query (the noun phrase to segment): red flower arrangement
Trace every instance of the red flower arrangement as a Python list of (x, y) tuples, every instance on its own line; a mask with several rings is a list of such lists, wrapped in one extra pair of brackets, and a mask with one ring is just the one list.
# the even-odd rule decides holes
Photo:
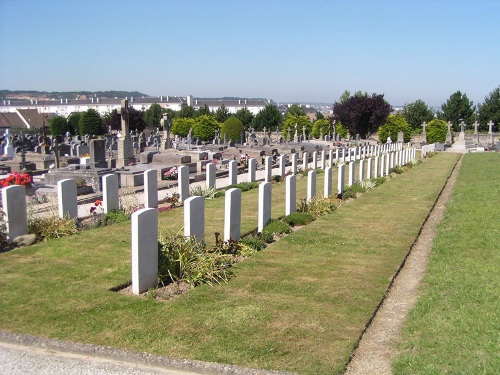
[(0, 179), (0, 186), (1, 188), (6, 187), (12, 185), (21, 185), (26, 187), (30, 187), (33, 183), (32, 176), (27, 173), (23, 173), (21, 174), (17, 172), (15, 172), (3, 179)]

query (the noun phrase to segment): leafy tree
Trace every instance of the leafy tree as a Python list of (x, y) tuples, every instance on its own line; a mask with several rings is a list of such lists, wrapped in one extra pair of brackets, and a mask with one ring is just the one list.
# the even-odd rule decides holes
[(235, 116), (231, 116), (222, 124), (221, 131), (221, 137), (224, 137), (225, 134), (229, 140), (236, 141), (241, 139), (241, 135), (245, 128), (242, 122)]
[(209, 108), (209, 106), (205, 103), (204, 105), (199, 108), (196, 112), (196, 117), (198, 117), (204, 115), (211, 115), (212, 113)]
[(348, 129), (351, 134), (359, 134), (365, 136), (376, 131), (380, 125), (384, 123), (389, 115), (393, 110), (389, 103), (385, 100), (383, 94), (373, 94), (370, 96), (366, 93), (364, 94), (359, 93), (346, 99), (342, 102), (336, 102), (333, 107), (333, 115), (336, 120), (341, 122)]
[(196, 113), (195, 109), (191, 106), (183, 106), (179, 112), (177, 112), (176, 117), (179, 118), (195, 118)]
[(322, 132), (323, 136), (327, 135), (328, 133), (328, 128), (330, 124), (331, 123), (327, 120), (323, 118), (324, 119), (319, 119), (314, 122), (312, 127), (312, 131), (311, 133), (313, 137), (317, 138), (321, 137), (320, 136)]
[(215, 117), (218, 122), (221, 123), (225, 122), (230, 116), (229, 111), (225, 106), (226, 105), (222, 104), (221, 105), (215, 112)]
[(193, 135), (201, 138), (200, 139), (205, 141), (214, 138), (214, 133), (216, 129), (220, 129), (220, 125), (217, 121), (214, 116), (208, 115), (204, 115), (195, 119), (195, 122), (193, 128)]
[(288, 109), (285, 115), (285, 118), (289, 116), (306, 116), (306, 114), (300, 105), (296, 104), (292, 104)]
[[(144, 131), (146, 124), (143, 118), (143, 112), (137, 110), (132, 107), (129, 107), (129, 130), (133, 131), (137, 130), (139, 132)], [(121, 130), (121, 116), (116, 109), (115, 109), (103, 118), (106, 132), (110, 127), (112, 131), (113, 130), (117, 131)]]
[(338, 135), (339, 133), (339, 137), (342, 139), (347, 139), (349, 135), (349, 132), (347, 128), (342, 125), (342, 123), (338, 122), (335, 125), (335, 130)]
[(153, 103), (145, 112), (144, 110), (144, 115), (143, 117), (147, 127), (152, 128), (159, 128), (160, 126), (160, 121), (162, 117), (163, 113), (163, 109), (162, 108), (159, 104), (155, 103)]
[(54, 116), (54, 117), (48, 120), (49, 124), (49, 128), (52, 136), (60, 136), (65, 135), (65, 134), (69, 129), (66, 118), (65, 118), (61, 116)]
[(325, 117), (320, 111), (316, 111), (316, 120), (324, 119)]
[(304, 115), (300, 116), (292, 115), (288, 115), (285, 120), (282, 127), (282, 135), (286, 138), (288, 133), (288, 129), (290, 129), (290, 136), (292, 140), (295, 134), (295, 126), (297, 123), (297, 132), (298, 136), (303, 136), (303, 127), (306, 126), (306, 136), (311, 134), (312, 129), (313, 125), (308, 117)]
[(429, 122), (434, 119), (434, 114), (424, 101), (419, 99), (414, 102), (405, 105), (402, 112), (407, 122), (412, 129), (420, 129), (423, 122)]
[(73, 135), (77, 134), (79, 127), (79, 122), (81, 115), (81, 113), (79, 112), (73, 112), (68, 116), (67, 121), (68, 127), (71, 134)]
[(104, 128), (102, 119), (98, 112), (91, 108), (84, 112), (83, 112), (79, 120), (78, 127), (80, 135), (104, 135)]
[(430, 121), (426, 129), (426, 135), (428, 143), (434, 143), (438, 142), (443, 143), (446, 141), (446, 137), (448, 129), (448, 125), (446, 121), (442, 120), (435, 119)]
[(235, 113), (235, 117), (237, 117), (242, 123), (247, 130), (251, 125), (254, 118), (254, 117), (253, 113), (249, 111), (246, 107), (240, 109)]
[(500, 87), (498, 87), (491, 92), (490, 92), (489, 96), (485, 97), (484, 103), (479, 105), (478, 110), (479, 114), (478, 118), (480, 125), (480, 130), (489, 130), (487, 123), (492, 120), (497, 128), (497, 130), (500, 123)]
[(278, 109), (272, 104), (269, 104), (259, 112), (255, 117), (253, 121), (253, 125), (256, 130), (263, 130), (264, 126), (267, 129), (276, 128), (276, 126), (280, 127), (283, 122), (283, 117)]
[(382, 143), (386, 143), (389, 136), (393, 141), (397, 141), (397, 136), (400, 131), (404, 133), (404, 141), (409, 142), (411, 138), (412, 129), (406, 120), (405, 116), (401, 114), (391, 115), (393, 114), (389, 115), (385, 124), (381, 126), (378, 130), (379, 138)]
[(445, 121), (450, 121), (453, 125), (453, 129), (456, 131), (460, 131), (460, 121), (463, 120), (467, 124), (472, 124), (474, 121), (475, 112), (473, 102), (469, 100), (466, 94), (462, 94), (459, 90), (450, 96), (446, 103), (441, 106), (442, 111), (439, 115), (438, 118)]
[(191, 118), (176, 118), (173, 120), (172, 127), (172, 133), (181, 137), (186, 137), (188, 134), (190, 129), (193, 128), (194, 130), (196, 120)]

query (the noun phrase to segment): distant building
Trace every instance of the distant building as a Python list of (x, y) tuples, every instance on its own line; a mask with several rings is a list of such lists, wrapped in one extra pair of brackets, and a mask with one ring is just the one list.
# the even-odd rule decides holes
[[(97, 97), (88, 99), (70, 99), (48, 100), (43, 101), (34, 99), (30, 100), (23, 99), (17, 100), (3, 100), (0, 104), (0, 127), (4, 128), (11, 127), (17, 127), (29, 129), (39, 128), (43, 127), (43, 117), (47, 119), (56, 115), (67, 117), (74, 112), (84, 112), (91, 108), (95, 110), (102, 116), (120, 108), (122, 98), (108, 99), (102, 99)], [(235, 113), (242, 108), (246, 108), (254, 115), (258, 114), (266, 105), (271, 104), (276, 105), (271, 100), (261, 99), (210, 99), (194, 98), (190, 95), (186, 97), (170, 96), (128, 98), (130, 107), (140, 111), (147, 110), (153, 103), (157, 103), (163, 108), (178, 111), (184, 106), (190, 105), (197, 110), (206, 104), (211, 111), (215, 111), (224, 104), (229, 113)]]

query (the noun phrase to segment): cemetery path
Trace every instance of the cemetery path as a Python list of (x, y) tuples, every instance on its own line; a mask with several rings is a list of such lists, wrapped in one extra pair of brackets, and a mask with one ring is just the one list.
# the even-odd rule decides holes
[(386, 295), (383, 303), (375, 315), (372, 321), (363, 335), (346, 370), (345, 374), (391, 374), (391, 363), (397, 353), (395, 348), (400, 336), (400, 331), (409, 313), (414, 306), (419, 296), (421, 282), (424, 276), (437, 226), (444, 216), (445, 206), (451, 195), (462, 160), (460, 158), (447, 181), (436, 203), (425, 222), (415, 243), (393, 283)]

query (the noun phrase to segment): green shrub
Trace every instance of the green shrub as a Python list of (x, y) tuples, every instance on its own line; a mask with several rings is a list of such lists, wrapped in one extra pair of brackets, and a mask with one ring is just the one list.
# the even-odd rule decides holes
[(109, 225), (126, 222), (130, 220), (130, 215), (126, 214), (124, 211), (120, 210), (111, 210), (111, 211), (105, 214), (104, 223), (105, 225)]
[(242, 192), (251, 190), (259, 187), (259, 183), (255, 182), (243, 182), (241, 183), (235, 184), (227, 186), (225, 189), (227, 190), (231, 188), (238, 188), (242, 190)]
[(214, 199), (224, 195), (225, 194), (221, 191), (220, 191), (213, 187), (210, 187), (198, 185), (199, 186), (192, 186), (190, 189), (190, 195), (193, 196), (200, 196), (205, 198), (206, 199)]
[(28, 233), (35, 234), (37, 242), (40, 241), (68, 236), (79, 233), (76, 223), (76, 219), (60, 218), (56, 215), (50, 215), (52, 216), (33, 218), (28, 221)]
[(353, 198), (351, 199), (357, 198), (357, 194), (359, 193), (363, 193), (365, 191), (363, 187), (358, 184), (353, 184), (353, 185), (345, 189), (344, 193), (342, 195), (342, 200), (349, 199)]
[(312, 213), (316, 217), (324, 215), (335, 210), (336, 206), (332, 202), (330, 199), (324, 198), (320, 196), (315, 196), (311, 201), (307, 201), (307, 199), (301, 199), (297, 209), (298, 212), (307, 212)]
[(277, 234), (287, 234), (291, 232), (291, 228), (289, 224), (283, 221), (279, 220), (273, 220), (264, 227), (263, 231), (264, 233)]
[(159, 283), (164, 285), (174, 281), (185, 281), (193, 287), (200, 284), (205, 284), (212, 285), (218, 283), (227, 281), (231, 274), (229, 268), (232, 262), (232, 257), (228, 255), (224, 255), (217, 251), (211, 252), (206, 251), (204, 243), (198, 242), (193, 238), (187, 238), (182, 235), (178, 234), (173, 236), (167, 236), (160, 238), (159, 245), (158, 273)]
[(391, 115), (387, 118), (386, 123), (379, 128), (378, 132), (380, 141), (384, 143), (386, 142), (389, 136), (393, 141), (397, 141), (397, 136), (400, 131), (404, 133), (404, 142), (409, 142), (411, 138), (412, 129), (402, 114), (397, 114), (395, 115)]
[(430, 121), (426, 128), (427, 138), (427, 143), (434, 143), (438, 142), (443, 143), (446, 141), (446, 137), (448, 129), (447, 122), (443, 120), (436, 119), (431, 121)]
[(271, 182), (276, 182), (276, 183), (284, 181), (284, 179), (279, 175), (273, 175), (271, 178)]
[(378, 177), (376, 178), (372, 178), (371, 181), (373, 181), (375, 185), (374, 187), (376, 187), (384, 183), (385, 182), (385, 178), (383, 177)]
[(284, 217), (283, 221), (291, 226), (299, 226), (308, 224), (315, 220), (315, 216), (312, 213), (308, 212), (296, 212), (291, 214)]
[(242, 132), (244, 132), (244, 126), (242, 122), (236, 117), (232, 116), (225, 120), (221, 127), (221, 135), (222, 139), (226, 134), (228, 140), (237, 141), (241, 139)]
[(404, 173), (404, 172), (403, 168), (399, 167), (395, 167), (390, 170), (391, 173), (400, 174)]
[(250, 247), (256, 251), (258, 251), (262, 250), (266, 248), (268, 243), (264, 238), (263, 236), (259, 235), (250, 235), (240, 240), (240, 243), (244, 246)]

